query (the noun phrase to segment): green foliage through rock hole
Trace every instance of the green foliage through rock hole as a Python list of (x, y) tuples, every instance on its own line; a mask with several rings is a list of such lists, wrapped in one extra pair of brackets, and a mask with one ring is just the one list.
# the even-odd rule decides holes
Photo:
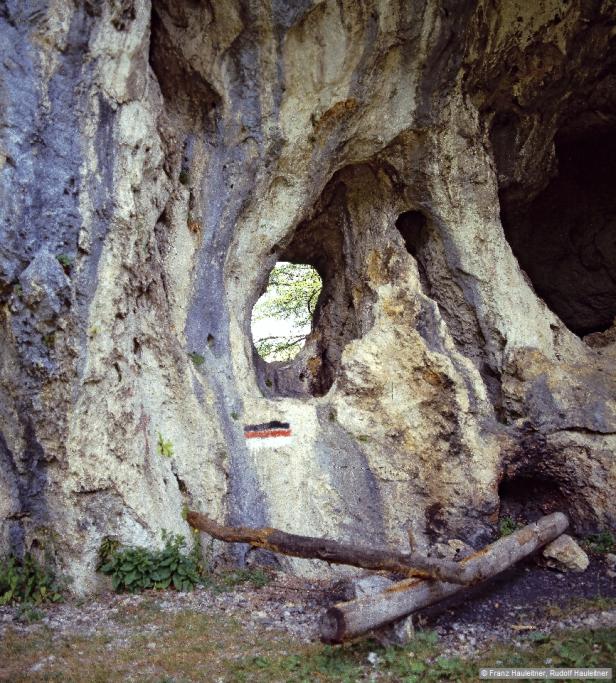
[(12, 555), (0, 560), (0, 605), (5, 605), (13, 603), (29, 603), (40, 604), (46, 602), (59, 602), (62, 598), (63, 584), (48, 566), (42, 566), (30, 554), (26, 554), (23, 560), (19, 560)]
[(310, 330), (317, 303), (322, 287), (322, 281), (317, 271), (310, 265), (280, 262), (271, 270), (267, 290), (254, 306), (252, 316), (252, 327), (255, 346), (260, 356), (267, 361), (280, 361), (289, 360), (295, 357), (304, 344), (305, 339)]

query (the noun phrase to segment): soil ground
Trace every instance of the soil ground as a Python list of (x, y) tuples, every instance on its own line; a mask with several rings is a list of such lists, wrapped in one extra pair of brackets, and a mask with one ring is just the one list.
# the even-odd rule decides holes
[(104, 594), (93, 600), (75, 600), (39, 608), (0, 607), (0, 681), (213, 681), (236, 681), (475, 680), (480, 662), (500, 662), (505, 666), (521, 662), (540, 667), (552, 663), (611, 666), (616, 658), (616, 579), (608, 575), (604, 558), (597, 554), (584, 574), (561, 573), (528, 561), (482, 585), (421, 612), (415, 618), (417, 640), (404, 647), (385, 648), (367, 637), (352, 645), (329, 647), (318, 643), (318, 623), (323, 610), (336, 601), (339, 585), (324, 581), (309, 581), (272, 571), (269, 583), (259, 589), (246, 582), (229, 590), (199, 589), (189, 593), (147, 591), (139, 595)]

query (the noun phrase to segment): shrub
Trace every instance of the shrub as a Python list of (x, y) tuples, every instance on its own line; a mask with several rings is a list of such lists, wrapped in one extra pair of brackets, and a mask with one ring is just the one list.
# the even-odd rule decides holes
[(40, 604), (44, 602), (57, 602), (61, 600), (62, 584), (48, 567), (42, 567), (30, 554), (26, 554), (22, 562), (12, 555), (0, 561), (0, 605), (6, 605), (12, 603), (31, 603)]
[(524, 526), (520, 524), (510, 516), (505, 516), (500, 520), (499, 525), (499, 533), (500, 537), (504, 537), (510, 535), (517, 530)]
[(585, 540), (585, 545), (592, 551), (599, 553), (608, 553), (616, 551), (616, 540), (610, 531), (604, 530), (596, 534), (589, 535)]
[(171, 587), (181, 591), (190, 591), (201, 581), (197, 560), (194, 554), (189, 555), (184, 552), (185, 540), (181, 535), (172, 536), (163, 531), (165, 545), (162, 550), (154, 551), (142, 547), (130, 548), (121, 548), (106, 538), (101, 546), (101, 562), (98, 569), (104, 574), (111, 576), (113, 589), (117, 591), (137, 592), (148, 588), (163, 589)]

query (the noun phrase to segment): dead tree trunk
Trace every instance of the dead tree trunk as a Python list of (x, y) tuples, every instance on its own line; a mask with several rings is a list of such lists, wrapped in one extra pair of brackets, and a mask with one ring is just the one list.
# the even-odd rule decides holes
[(459, 563), (431, 558), (414, 553), (406, 554), (344, 544), (331, 540), (290, 534), (273, 528), (263, 528), (227, 527), (218, 524), (206, 516), (196, 512), (190, 511), (187, 516), (188, 523), (195, 528), (205, 532), (217, 539), (227, 542), (239, 542), (248, 544), (275, 552), (302, 558), (318, 559), (333, 563), (344, 564), (374, 570), (385, 570), (413, 577), (433, 578), (456, 584), (465, 582), (463, 567)]
[[(463, 589), (462, 585), (444, 581), (413, 579), (400, 582), (376, 595), (336, 605), (327, 610), (321, 622), (321, 640), (328, 643), (339, 643), (437, 602)], [(502, 538), (458, 563), (463, 570), (462, 577), (465, 583), (476, 583), (499, 573), (545, 544), (562, 534), (568, 525), (568, 518), (563, 514), (557, 512), (542, 518), (507, 537)]]

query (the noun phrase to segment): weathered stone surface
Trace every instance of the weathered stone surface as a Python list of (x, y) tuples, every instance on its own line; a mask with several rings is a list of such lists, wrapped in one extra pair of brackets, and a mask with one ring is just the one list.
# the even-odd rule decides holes
[(589, 563), (589, 559), (587, 555), (571, 536), (563, 534), (543, 548), (543, 556), (548, 559), (548, 565), (569, 571), (580, 572), (585, 571)]
[[(221, 520), (407, 550), (409, 530), (419, 550), (443, 536), (480, 544), (492, 533), (503, 499), (532, 481), (544, 510), (564, 505), (577, 532), (615, 526), (616, 440), (616, 346), (608, 329), (615, 316), (614, 175), (616, 112), (614, 8), (611, 3), (386, 2), (306, 1), (257, 5), (241, 1), (135, 0), (110, 3), (8, 0), (0, 8), (0, 487), (1, 550), (47, 549), (81, 592), (94, 586), (97, 549), (106, 534), (131, 544), (160, 542), (160, 529), (188, 533), (181, 511), (185, 502)], [(281, 368), (259, 360), (250, 337), (251, 311), (275, 262), (283, 259), (312, 263), (325, 281), (313, 332), (297, 359)], [(243, 425), (289, 421), (293, 440), (277, 448), (255, 448), (244, 442)], [(323, 574), (328, 568), (305, 560), (284, 560), (295, 572)], [(159, 440), (173, 443), (173, 457), (160, 455)]]
[(476, 551), (471, 546), (458, 539), (449, 539), (446, 543), (438, 542), (434, 544), (431, 549), (431, 555), (444, 559), (455, 561), (459, 561), (468, 557)]

